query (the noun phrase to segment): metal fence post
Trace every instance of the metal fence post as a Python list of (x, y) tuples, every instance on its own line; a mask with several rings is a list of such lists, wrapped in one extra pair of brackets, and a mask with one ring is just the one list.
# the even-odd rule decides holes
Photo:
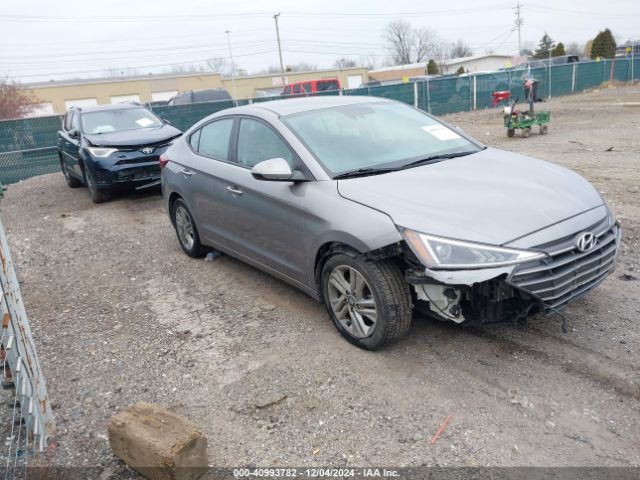
[(428, 113), (431, 113), (430, 93), (429, 82), (429, 78), (427, 77), (426, 83), (426, 87), (427, 105), (427, 109)]
[(414, 99), (413, 104), (414, 102), (414, 107), (418, 108), (418, 83), (419, 82), (415, 81), (413, 83), (413, 91)]
[(576, 75), (577, 63), (573, 63), (572, 76), (571, 92), (572, 94), (575, 93), (576, 83)]
[(473, 77), (473, 110), (476, 110), (477, 108), (477, 74), (474, 74)]

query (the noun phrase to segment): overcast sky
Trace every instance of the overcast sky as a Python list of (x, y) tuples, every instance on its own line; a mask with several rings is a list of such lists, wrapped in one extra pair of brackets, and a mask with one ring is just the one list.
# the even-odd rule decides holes
[[(322, 67), (330, 67), (338, 56), (357, 60), (371, 55), (382, 63), (388, 52), (381, 36), (386, 24), (395, 19), (405, 19), (415, 27), (430, 26), (443, 40), (454, 41), (461, 38), (477, 53), (488, 51), (515, 53), (517, 49), (517, 32), (513, 31), (515, 2), (466, 0), (447, 2), (400, 0), (389, 2), (369, 0), (272, 1), (256, 0), (213, 1), (199, 0), (59, 0), (22, 0), (14, 2), (4, 1), (0, 11), (0, 76), (26, 82), (54, 79), (104, 76), (105, 70), (135, 68), (141, 73), (165, 71), (175, 64), (201, 63), (208, 57), (229, 57), (225, 30), (229, 30), (233, 55), (237, 65), (251, 73), (279, 63), (273, 14), (279, 11), (284, 64), (293, 64), (303, 61)], [(555, 41), (584, 43), (605, 27), (610, 28), (619, 42), (640, 38), (640, 0), (537, 0), (533, 2), (522, 0), (522, 42), (534, 47), (546, 30)]]

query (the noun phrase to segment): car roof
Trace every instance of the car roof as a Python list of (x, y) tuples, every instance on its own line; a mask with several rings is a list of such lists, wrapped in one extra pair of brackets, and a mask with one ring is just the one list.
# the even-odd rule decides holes
[(362, 96), (344, 96), (333, 95), (329, 96), (323, 96), (285, 99), (256, 103), (249, 105), (234, 108), (224, 111), (228, 114), (237, 114), (242, 113), (246, 110), (260, 109), (272, 112), (279, 116), (284, 116), (297, 113), (334, 107), (349, 105), (384, 102), (393, 102), (391, 100), (378, 97)]
[(83, 107), (72, 107), (68, 110), (74, 110), (85, 113), (88, 112), (123, 109), (143, 107), (144, 109), (145, 107), (137, 103), (119, 103), (117, 104), (99, 105), (95, 105)]

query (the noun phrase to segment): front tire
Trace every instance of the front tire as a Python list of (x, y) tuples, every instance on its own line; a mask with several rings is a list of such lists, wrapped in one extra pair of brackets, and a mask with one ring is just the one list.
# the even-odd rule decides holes
[(172, 206), (171, 217), (180, 246), (187, 255), (193, 258), (201, 257), (205, 255), (207, 249), (201, 244), (196, 225), (194, 219), (185, 203), (182, 199), (177, 199)]
[(60, 165), (61, 163), (61, 169), (66, 181), (67, 185), (71, 188), (77, 188), (81, 186), (82, 186), (82, 182), (77, 178), (75, 177), (69, 172), (67, 167), (65, 163), (64, 163), (61, 158)]
[(408, 285), (396, 264), (389, 260), (373, 262), (360, 255), (354, 257), (343, 254), (336, 254), (328, 259), (323, 267), (321, 279), (324, 303), (334, 324), (343, 337), (356, 346), (368, 350), (377, 350), (397, 342), (408, 330), (411, 320), (411, 299)]
[(111, 196), (110, 192), (106, 190), (98, 189), (94, 178), (92, 172), (84, 168), (83, 170), (84, 180), (89, 192), (91, 198), (94, 203), (98, 204), (103, 203), (109, 200)]

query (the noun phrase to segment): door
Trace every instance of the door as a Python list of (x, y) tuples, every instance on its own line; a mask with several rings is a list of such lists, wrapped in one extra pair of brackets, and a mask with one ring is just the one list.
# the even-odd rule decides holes
[(230, 159), (230, 141), (234, 123), (233, 118), (227, 117), (210, 122), (191, 134), (188, 140), (190, 152), (176, 159), (178, 181), (182, 193), (194, 217), (202, 242), (214, 246), (228, 246), (228, 235), (225, 231), (224, 225), (220, 220), (226, 197), (223, 192), (227, 184), (220, 175), (224, 171), (221, 167), (225, 165)]
[[(61, 133), (61, 142), (60, 146), (62, 155), (62, 159), (68, 171), (72, 172), (77, 177), (82, 178), (82, 172), (79, 165), (78, 157), (79, 153), (80, 135), (79, 116), (77, 112), (72, 110), (66, 114), (62, 132)], [(69, 135), (70, 131), (76, 131), (76, 139)]]
[(221, 220), (230, 236), (233, 250), (289, 277), (300, 282), (306, 282), (305, 261), (306, 257), (302, 239), (305, 210), (304, 203), (307, 183), (280, 182), (257, 180), (251, 175), (251, 168), (261, 161), (280, 157), (288, 161), (292, 169), (306, 170), (293, 151), (273, 128), (261, 120), (242, 116), (237, 127), (237, 147), (234, 157), (235, 163), (222, 165), (223, 175), (226, 181), (225, 190), (225, 208)]

